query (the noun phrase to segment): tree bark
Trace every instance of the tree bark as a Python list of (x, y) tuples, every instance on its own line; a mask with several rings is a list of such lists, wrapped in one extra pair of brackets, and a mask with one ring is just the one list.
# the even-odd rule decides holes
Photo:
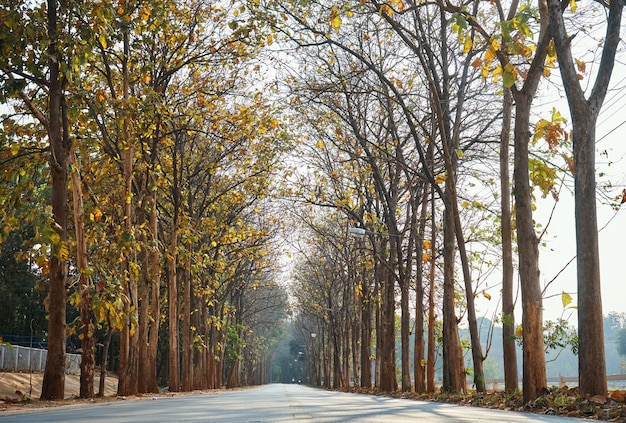
[(177, 225), (174, 223), (171, 228), (171, 241), (168, 267), (169, 271), (168, 282), (168, 311), (169, 333), (169, 392), (178, 392), (180, 389), (180, 374), (178, 338), (179, 338), (178, 312), (178, 291), (177, 268), (177, 235), (178, 237)]
[[(193, 390), (193, 351), (191, 325), (191, 312), (192, 300), (191, 277), (191, 263), (188, 257), (184, 260), (185, 266), (183, 292), (183, 298), (182, 311), (183, 317), (182, 326), (182, 376), (181, 380), (182, 390), (186, 392)], [(189, 243), (187, 246), (190, 252), (191, 245)]]
[[(436, 226), (435, 190), (432, 188), (430, 201), (431, 213), (430, 225), (431, 227), (431, 249), (429, 283), (428, 316), (428, 346), (427, 359), (426, 380), (427, 378), (426, 388), (428, 394), (433, 394), (435, 390), (435, 383), (434, 379), (435, 373), (435, 301), (434, 302), (435, 292), (436, 250)], [(430, 143), (428, 151), (429, 160), (432, 164), (433, 156), (434, 144)]]
[(114, 333), (114, 329), (109, 326), (109, 332), (107, 333), (102, 352), (102, 359), (100, 367), (99, 389), (97, 396), (102, 398), (105, 394), (105, 390), (106, 372), (109, 350), (111, 339)]
[[(458, 320), (456, 316), (455, 305), (455, 300), (456, 292), (454, 274), (455, 252), (455, 225), (454, 218), (451, 207), (444, 207), (444, 282), (443, 305), (443, 387), (444, 391), (454, 393), (464, 392), (465, 388), (465, 373), (461, 346), (458, 331)], [(448, 185), (446, 184), (446, 195), (450, 195)]]
[[(393, 392), (397, 390), (395, 351), (395, 279), (390, 269), (386, 268), (383, 271), (382, 297), (381, 312), (381, 358), (381, 376), (380, 387), (382, 391), (389, 392)], [(396, 253), (392, 250), (389, 257), (394, 257)]]
[(372, 384), (371, 356), (372, 330), (372, 298), (370, 292), (369, 282), (364, 279), (362, 283), (361, 312), (361, 385), (362, 387), (371, 388)]
[(505, 392), (509, 394), (514, 393), (519, 389), (515, 335), (515, 328), (513, 284), (512, 237), (510, 176), (509, 165), (509, 150), (512, 110), (512, 96), (510, 90), (504, 89), (503, 120), (501, 135), (500, 158), (501, 228), (502, 252), (502, 308), (503, 348), (505, 387)]
[(151, 205), (149, 217), (151, 232), (151, 241), (152, 247), (149, 254), (150, 266), (151, 270), (150, 273), (151, 283), (149, 284), (151, 293), (150, 298), (150, 302), (151, 306), (150, 310), (151, 322), (149, 334), (149, 343), (147, 360), (149, 364), (148, 382), (147, 384), (148, 392), (158, 393), (159, 389), (157, 377), (157, 358), (159, 331), (160, 322), (161, 318), (160, 313), (160, 296), (161, 272), (158, 233), (157, 191), (154, 191), (151, 197)]
[[(421, 259), (424, 252), (423, 242), (427, 220), (427, 216), (429, 204), (428, 198), (430, 194), (430, 186), (425, 184), (420, 202), (421, 208), (418, 233), (418, 242), (416, 245), (416, 268), (415, 289), (416, 293), (415, 304), (414, 354), (414, 384), (416, 393), (423, 393), (426, 391), (425, 377), (425, 357), (424, 352), (425, 348), (424, 335), (424, 261)], [(431, 252), (434, 256), (434, 247)]]
[(532, 200), (529, 180), (528, 157), (530, 102), (530, 98), (520, 95), (516, 97), (515, 136), (515, 152), (514, 167), (517, 234), (519, 253), (519, 268), (522, 298), (523, 358), (523, 395), (525, 401), (530, 401), (538, 397), (547, 384), (546, 375), (543, 333), (542, 302), (542, 295), (540, 284), (538, 262), (539, 254), (534, 222), (532, 216)]
[[(150, 264), (148, 259), (149, 249), (147, 248), (148, 242), (148, 238), (146, 233), (142, 231), (140, 235), (141, 244), (144, 245), (139, 254), (139, 261), (141, 268), (141, 274), (139, 282), (139, 316), (138, 350), (139, 356), (144, 358), (138, 362), (138, 392), (143, 393), (149, 392), (150, 372), (151, 365), (148, 352), (149, 347), (150, 311), (150, 300), (151, 296), (150, 277)], [(137, 211), (137, 224), (140, 226), (146, 223), (146, 211), (143, 205)], [(145, 198), (145, 192), (142, 198)]]
[(48, 350), (41, 395), (41, 400), (55, 400), (64, 398), (65, 367), (66, 311), (67, 225), (68, 215), (67, 204), (68, 192), (67, 183), (68, 161), (70, 149), (68, 134), (63, 131), (62, 119), (64, 114), (61, 109), (63, 101), (62, 77), (59, 70), (60, 61), (57, 9), (57, 0), (47, 0), (47, 20), (49, 41), (48, 50), (49, 84), (49, 116), (47, 129), (50, 145), (51, 194), (53, 226), (60, 239), (59, 244), (53, 245), (49, 263), (49, 278), (48, 311), (49, 317)]
[(539, 396), (547, 385), (543, 333), (543, 311), (538, 262), (539, 258), (538, 241), (535, 232), (535, 224), (532, 214), (532, 191), (530, 185), (528, 164), (530, 132), (530, 110), (543, 70), (549, 42), (551, 35), (549, 30), (546, 0), (538, 0), (541, 26), (535, 55), (532, 61), (521, 91), (512, 86), (512, 92), (515, 102), (514, 157), (514, 174), (516, 213), (516, 223), (519, 258), (519, 270), (522, 300), (523, 356), (523, 397), (526, 402), (533, 400)]
[[(135, 250), (132, 237), (133, 229), (133, 211), (132, 202), (133, 192), (132, 187), (134, 150), (129, 132), (129, 117), (125, 116), (123, 120), (123, 139), (124, 143), (123, 166), (124, 190), (124, 220), (126, 233), (130, 240), (124, 248), (124, 273), (123, 280), (124, 326), (120, 334), (120, 364), (118, 390), (118, 395), (135, 395), (138, 390), (138, 342), (137, 326), (138, 322), (137, 313), (138, 303), (137, 280), (133, 266), (135, 262)], [(129, 98), (129, 57), (130, 47), (128, 30), (123, 33), (123, 43), (124, 55), (122, 64), (123, 82), (123, 97), (127, 102)]]
[(71, 172), (74, 216), (74, 225), (76, 240), (76, 258), (79, 276), (78, 287), (80, 298), (79, 305), (81, 329), (81, 344), (80, 383), (79, 394), (80, 398), (92, 398), (94, 394), (95, 345), (93, 336), (94, 326), (94, 317), (91, 305), (92, 293), (89, 285), (87, 251), (85, 235), (84, 212), (82, 190), (82, 184), (80, 174), (80, 165), (76, 158), (76, 152), (72, 150), (70, 157), (72, 168)]

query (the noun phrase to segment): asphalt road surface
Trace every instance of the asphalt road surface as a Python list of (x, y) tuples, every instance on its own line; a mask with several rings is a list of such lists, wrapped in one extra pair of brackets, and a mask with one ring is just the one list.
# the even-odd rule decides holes
[(438, 403), (398, 399), (367, 395), (333, 392), (297, 385), (274, 384), (247, 389), (168, 397), (160, 397), (155, 400), (149, 397), (104, 403), (84, 404), (15, 412), (9, 411), (0, 413), (0, 423), (9, 422), (31, 423), (48, 422), (84, 422), (88, 423), (111, 422), (148, 423), (165, 422), (169, 423), (190, 422), (303, 422), (409, 422), (462, 423), (480, 422), (515, 423), (541, 422), (554, 423), (581, 423), (585, 420), (551, 416), (527, 414)]

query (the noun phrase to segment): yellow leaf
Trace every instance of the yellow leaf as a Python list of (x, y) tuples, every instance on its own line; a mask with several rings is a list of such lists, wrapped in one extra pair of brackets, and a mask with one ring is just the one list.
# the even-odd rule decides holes
[(101, 33), (98, 38), (100, 43), (102, 47), (102, 48), (106, 49), (107, 47), (107, 43), (105, 35)]
[(485, 290), (483, 290), (482, 293), (485, 298), (489, 300), (491, 300), (491, 295)]
[(331, 20), (331, 25), (336, 33), (338, 33), (338, 30), (341, 25), (342, 21), (340, 16), (338, 15)]
[(16, 143), (11, 146), (11, 153), (14, 157), (15, 156), (19, 153), (20, 147), (20, 145)]
[(321, 140), (320, 140), (316, 143), (316, 147), (320, 148), (324, 148), (325, 147), (325, 143)]
[(575, 0), (570, 0), (569, 3), (570, 7), (572, 11), (572, 13), (575, 13), (577, 8), (577, 4)]
[(481, 75), (484, 79), (485, 78), (489, 75), (489, 66), (487, 62), (482, 68), (481, 71)]
[(496, 38), (493, 38), (490, 43), (490, 49), (493, 49), (494, 52), (499, 50), (500, 48), (500, 44)]
[(521, 325), (518, 325), (515, 332), (515, 336), (518, 338), (521, 338), (523, 335), (523, 329)]
[(566, 308), (568, 305), (572, 303), (572, 298), (570, 294), (564, 291), (563, 290), (561, 298), (563, 307)]
[(465, 54), (469, 53), (472, 47), (473, 43), (470, 35), (466, 33), (465, 38), (464, 46), (463, 50), (464, 54)]
[(445, 173), (441, 173), (437, 175), (436, 175), (435, 179), (435, 183), (440, 184), (444, 182), (447, 178), (447, 176)]
[(490, 62), (494, 60), (496, 56), (495, 50), (494, 50), (491, 48), (489, 48), (485, 53), (484, 60), (488, 62)]

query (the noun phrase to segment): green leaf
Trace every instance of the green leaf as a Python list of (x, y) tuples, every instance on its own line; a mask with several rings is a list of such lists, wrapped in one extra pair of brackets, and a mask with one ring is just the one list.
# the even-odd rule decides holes
[(515, 78), (514, 73), (509, 70), (505, 69), (503, 73), (503, 77), (504, 87), (509, 88), (513, 86), (515, 82)]

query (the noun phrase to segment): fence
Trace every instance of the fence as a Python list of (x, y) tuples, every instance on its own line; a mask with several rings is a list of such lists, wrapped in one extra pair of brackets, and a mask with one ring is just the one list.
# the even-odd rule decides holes
[[(560, 376), (558, 377), (549, 377), (547, 380), (549, 386), (557, 385), (561, 387), (566, 386), (578, 386), (578, 376)], [(609, 389), (614, 388), (626, 388), (626, 374), (616, 374), (614, 375), (607, 375), (607, 381)], [(496, 379), (487, 381), (488, 384), (491, 384), (493, 390), (499, 390), (500, 386), (504, 384), (504, 379)]]
[[(14, 345), (3, 345), (0, 345), (0, 369), (12, 371), (44, 371), (47, 355), (47, 350)], [(71, 374), (79, 374), (81, 357), (79, 354), (66, 354), (66, 373)]]

